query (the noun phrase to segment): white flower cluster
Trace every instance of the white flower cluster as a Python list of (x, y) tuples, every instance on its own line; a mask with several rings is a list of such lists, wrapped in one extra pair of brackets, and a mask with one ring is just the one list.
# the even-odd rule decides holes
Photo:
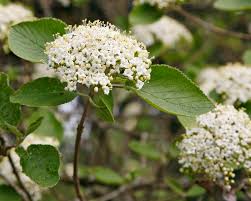
[(229, 64), (218, 69), (210, 68), (206, 69), (202, 71), (198, 78), (198, 82), (205, 93), (208, 94), (212, 91), (215, 90), (217, 94), (222, 95), (223, 100), (227, 104), (233, 104), (238, 101), (244, 103), (251, 99), (251, 67), (245, 66), (237, 63), (235, 64)]
[(1, 6), (0, 4), (0, 40), (2, 40), (6, 39), (10, 26), (15, 23), (19, 23), (19, 22), (33, 18), (33, 15), (31, 11), (22, 6), (18, 4), (8, 4), (5, 6)]
[(152, 5), (152, 6), (156, 6), (161, 9), (166, 8), (177, 1), (178, 0), (135, 0), (135, 2), (134, 0), (135, 4), (144, 4), (146, 3)]
[(45, 52), (48, 56), (49, 66), (55, 70), (62, 82), (66, 82), (68, 84), (67, 89), (71, 91), (76, 90), (78, 83), (85, 85), (88, 87), (94, 87), (96, 93), (101, 87), (105, 94), (108, 94), (112, 87), (111, 81), (118, 76), (122, 76), (128, 79), (136, 82), (136, 87), (140, 90), (143, 86), (144, 82), (150, 79), (151, 68), (150, 70), (151, 61), (149, 58), (149, 54), (144, 44), (137, 41), (131, 36), (121, 32), (121, 31), (109, 23), (105, 24), (99, 21), (90, 22), (84, 21), (82, 25), (75, 27), (69, 29), (69, 33), (62, 36), (58, 36), (53, 42), (46, 44), (46, 50)]
[(243, 167), (246, 171), (251, 172), (251, 122), (248, 115), (245, 112), (236, 110), (233, 106), (227, 105), (218, 105), (212, 111), (202, 115), (197, 118), (197, 127), (187, 130), (183, 137), (182, 141), (177, 144), (180, 151), (180, 155), (179, 162), (182, 166), (181, 170), (191, 172), (198, 174), (205, 175), (209, 179), (220, 184), (223, 183), (226, 189), (230, 189), (235, 177), (234, 171)]
[[(27, 176), (22, 172), (22, 168), (20, 164), (20, 159), (14, 149), (10, 150), (10, 154), (13, 160), (22, 182), (29, 191), (34, 201), (39, 201), (41, 198), (41, 193), (43, 189), (40, 188), (39, 185), (34, 182)], [(51, 137), (41, 137), (31, 134), (25, 138), (21, 145), (23, 148), (27, 149), (29, 145), (34, 144), (41, 144), (48, 145), (59, 146), (59, 142), (53, 138)], [(9, 182), (11, 182), (11, 185), (18, 187), (18, 185), (17, 181), (7, 157), (4, 157), (0, 162), (0, 175), (8, 179)]]
[(163, 16), (163, 17), (158, 20), (158, 21), (151, 24), (145, 25), (136, 25), (132, 28), (132, 32), (133, 32), (136, 38), (148, 46), (149, 46), (153, 45), (156, 40), (158, 40), (162, 42), (165, 46), (173, 48), (174, 47), (182, 41), (182, 39), (187, 42), (190, 43), (193, 41), (192, 36), (188, 29), (183, 25), (177, 21), (167, 16)]

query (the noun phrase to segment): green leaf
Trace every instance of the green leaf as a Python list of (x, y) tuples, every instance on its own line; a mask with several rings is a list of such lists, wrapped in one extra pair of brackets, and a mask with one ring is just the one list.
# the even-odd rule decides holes
[(42, 116), (43, 120), (38, 128), (32, 132), (36, 135), (43, 136), (49, 136), (54, 137), (60, 141), (62, 141), (63, 137), (63, 131), (64, 133), (63, 127), (61, 123), (56, 117), (53, 113), (47, 110), (39, 110), (35, 112), (34, 112), (28, 120), (28, 123), (35, 122), (39, 123), (39, 118), (41, 122), (41, 118)]
[(197, 197), (202, 195), (206, 193), (206, 190), (198, 185), (196, 184), (194, 185), (186, 192), (186, 196), (191, 197)]
[(3, 201), (22, 201), (22, 199), (18, 194), (12, 187), (5, 185), (0, 185), (0, 200)]
[(5, 122), (12, 125), (17, 125), (20, 119), (21, 114), (20, 109), (20, 105), (18, 104), (14, 104), (10, 102), (10, 97), (13, 93), (14, 92), (12, 88), (9, 85), (9, 83), (7, 75), (3, 73), (0, 73), (0, 127), (4, 127), (4, 122)]
[(43, 187), (52, 187), (58, 183), (59, 179), (59, 173), (58, 173), (60, 165), (60, 159), (59, 154), (56, 148), (50, 145), (30, 145), (27, 150), (27, 151), (24, 149), (20, 147), (15, 150), (18, 154), (20, 158), (20, 163), (25, 174), (38, 184)]
[(251, 116), (251, 101), (247, 101), (249, 102), (243, 103), (237, 108), (244, 108), (245, 110), (245, 114), (246, 112), (249, 116), (250, 118)]
[(27, 129), (26, 134), (27, 135), (35, 131), (36, 129), (37, 131), (37, 128), (41, 125), (43, 118), (44, 117), (38, 117), (35, 121), (31, 122)]
[(129, 148), (136, 153), (152, 160), (161, 160), (163, 157), (162, 153), (159, 151), (153, 146), (149, 144), (143, 143), (136, 141), (131, 141), (129, 144)]
[(0, 0), (0, 5), (5, 5), (9, 3), (9, 0)]
[(245, 64), (250, 65), (251, 65), (251, 50), (247, 50), (244, 54), (243, 56), (243, 60)]
[(16, 135), (17, 139), (20, 139), (24, 137), (24, 134), (20, 131), (19, 130), (17, 127), (10, 124), (6, 122), (3, 122), (4, 128), (6, 130), (15, 135)]
[(76, 93), (68, 91), (65, 90), (65, 84), (61, 83), (58, 79), (55, 78), (43, 77), (30, 82), (25, 84), (11, 96), (10, 100), (14, 103), (18, 103), (22, 105), (30, 106), (34, 107), (47, 106), (55, 106), (66, 103), (72, 100), (76, 97)]
[(191, 128), (196, 127), (196, 117), (181, 116), (177, 116), (177, 117), (180, 122), (186, 129), (190, 129)]
[(114, 122), (113, 109), (113, 97), (111, 92), (109, 95), (102, 94), (104, 93), (99, 93), (93, 97), (93, 100), (96, 106), (96, 115), (100, 118), (105, 121), (112, 122)]
[(47, 57), (44, 52), (45, 44), (54, 40), (56, 34), (64, 35), (65, 33), (66, 24), (62, 21), (57, 19), (51, 18), (43, 18), (38, 20), (22, 22), (13, 26), (10, 30), (8, 40), (9, 46), (12, 52), (21, 58), (33, 62), (47, 62)]
[(162, 11), (161, 11), (155, 7), (152, 6), (148, 4), (143, 4), (135, 6), (134, 6), (130, 14), (129, 15), (129, 21), (132, 25), (141, 24), (149, 24), (154, 22), (161, 18), (163, 14)]
[(92, 174), (94, 175), (96, 180), (102, 183), (109, 185), (120, 185), (124, 183), (124, 178), (122, 177), (118, 174), (112, 170), (107, 168), (101, 167), (96, 167), (92, 169), (91, 170)]
[(152, 68), (151, 79), (149, 83), (145, 83), (144, 87), (140, 90), (132, 88), (138, 95), (151, 105), (161, 111), (177, 115), (194, 117), (195, 116), (205, 113), (209, 111), (214, 107), (213, 104), (196, 85), (179, 70), (165, 65), (153, 65)]
[(250, 10), (251, 8), (251, 1), (249, 0), (218, 0), (214, 3), (214, 7), (218, 9), (225, 10), (233, 11), (246, 10)]
[(185, 192), (183, 191), (182, 187), (175, 179), (171, 178), (165, 178), (165, 184), (174, 192), (179, 195), (183, 197), (185, 196)]

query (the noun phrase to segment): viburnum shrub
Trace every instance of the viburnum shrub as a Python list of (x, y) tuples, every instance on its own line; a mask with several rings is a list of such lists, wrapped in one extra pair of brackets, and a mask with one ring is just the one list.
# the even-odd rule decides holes
[[(80, 200), (85, 200), (80, 190), (78, 176), (78, 164), (80, 141), (86, 120), (91, 112), (90, 108), (95, 109), (97, 116), (105, 121), (113, 122), (113, 88), (129, 91), (136, 94), (152, 106), (162, 111), (186, 117), (193, 117), (209, 111), (214, 106), (196, 85), (177, 69), (164, 65), (152, 65), (152, 60), (144, 44), (136, 40), (132, 35), (121, 31), (112, 24), (96, 21), (92, 22), (85, 20), (81, 26), (68, 26), (60, 20), (51, 18), (42, 18), (37, 20), (24, 22), (14, 25), (9, 32), (9, 46), (12, 52), (21, 58), (33, 62), (44, 63), (45, 72), (49, 68), (48, 75), (54, 70), (53, 77), (42, 77), (28, 82), (15, 91), (9, 86), (7, 74), (1, 73), (1, 97), (5, 97), (2, 101), (9, 106), (0, 115), (1, 128), (16, 135), (16, 142), (10, 150), (14, 149), (20, 158), (20, 164), (25, 174), (32, 180), (43, 187), (52, 187), (58, 182), (59, 155), (57, 149), (50, 145), (32, 145), (24, 148), (22, 144), (30, 132), (34, 132), (43, 120), (37, 116), (25, 133), (19, 129), (18, 124), (20, 120), (20, 106), (35, 107), (56, 106), (70, 101), (79, 96), (87, 100), (83, 106), (83, 112), (80, 118), (76, 135), (73, 176), (77, 195)], [(33, 170), (35, 157), (47, 162)], [(9, 147), (5, 147), (3, 154), (9, 156)], [(182, 97), (186, 95), (186, 102)]]
[[(68, 201), (67, 192), (61, 196), (53, 188), (61, 181), (74, 185), (74, 198), (79, 201), (104, 201), (115, 200), (121, 194), (129, 194), (135, 189), (145, 188), (150, 190), (161, 189), (174, 191), (175, 196), (169, 198), (162, 196), (163, 191), (148, 191), (147, 195), (155, 193), (166, 200), (191, 200), (197, 196), (200, 201), (207, 192), (218, 200), (237, 201), (236, 193), (243, 189), (247, 191), (251, 183), (251, 125), (250, 116), (251, 82), (249, 65), (238, 63), (231, 64), (218, 68), (207, 68), (199, 72), (188, 64), (205, 65), (204, 50), (211, 51), (209, 42), (199, 37), (201, 31), (212, 32), (221, 35), (251, 40), (250, 34), (238, 33), (215, 26), (187, 12), (178, 3), (197, 0), (131, 0), (132, 8), (128, 16), (126, 31), (108, 22), (97, 20), (92, 21), (85, 19), (78, 25), (68, 25), (60, 19), (52, 18), (35, 18), (30, 10), (16, 4), (7, 4), (0, 7), (0, 40), (14, 55), (4, 55), (20, 60), (25, 76), (21, 79), (13, 79), (17, 73), (5, 69), (0, 71), (0, 176), (5, 185), (0, 184), (0, 201), (40, 201), (49, 188), (59, 201)], [(84, 168), (79, 165), (82, 141), (91, 136), (83, 136), (87, 129), (89, 135), (94, 135), (91, 131), (98, 127), (101, 136), (107, 134), (103, 131), (113, 126), (133, 136), (138, 140), (123, 140), (127, 147), (124, 156), (127, 160), (121, 161), (113, 158), (108, 147), (109, 161), (118, 161), (117, 166), (122, 166), (131, 170), (127, 175), (122, 177), (110, 169), (100, 167)], [(178, 125), (169, 125), (166, 121), (177, 121), (168, 115), (162, 120), (165, 113), (175, 115), (184, 128), (182, 135), (169, 144), (166, 152), (159, 150), (144, 141), (148, 138), (155, 140), (160, 137), (149, 135), (153, 121), (148, 121), (148, 112), (145, 118), (141, 118), (142, 103), (137, 102), (131, 107), (124, 109), (127, 117), (122, 120), (123, 129), (114, 122), (119, 119), (119, 104), (125, 92), (128, 99), (137, 97), (152, 107), (151, 114), (161, 114), (161, 127), (165, 128), (169, 126), (175, 130)], [(166, 165), (173, 160), (180, 171), (175, 173), (184, 175), (182, 188), (163, 171), (169, 171)], [(70, 153), (73, 163), (62, 166), (62, 162), (69, 161), (59, 148), (64, 133), (74, 133), (75, 143), (67, 140), (62, 145), (70, 149)], [(173, 53), (173, 63), (182, 63), (187, 74), (190, 68), (201, 89), (178, 68), (158, 63), (167, 62)], [(200, 29), (196, 32), (176, 20), (177, 15), (167, 16), (168, 11), (181, 15), (190, 23), (199, 25)], [(216, 0), (215, 8), (230, 10), (236, 5), (236, 1)], [(105, 190), (96, 188), (94, 180), (108, 186), (116, 191), (106, 194), (100, 199), (95, 197)], [(131, 132), (130, 112), (140, 118), (136, 126), (142, 131), (139, 138), (138, 133)], [(62, 7), (73, 9), (77, 1), (58, 1), (48, 1)], [(140, 156), (140, 168), (133, 168), (138, 166), (138, 161), (129, 160), (127, 154), (129, 149)], [(88, 157), (95, 148), (83, 143), (86, 148), (85, 157), (92, 162), (103, 165), (102, 161), (94, 162)], [(146, 172), (155, 171), (154, 178), (150, 174), (146, 181), (137, 178)], [(251, 4), (243, 1), (237, 10), (251, 9)], [(80, 187), (94, 183), (93, 193)], [(90, 181), (83, 181), (78, 177), (90, 174)], [(51, 10), (46, 5), (43, 10), (49, 17)], [(105, 146), (109, 143), (103, 138), (98, 146)], [(115, 143), (116, 149), (124, 149), (123, 145)], [(149, 168), (146, 158), (156, 166)], [(197, 9), (207, 8), (208, 1)], [(132, 195), (129, 200), (137, 200), (137, 195)], [(32, 74), (28, 69), (35, 63)], [(58, 120), (64, 117), (64, 126)], [(214, 60), (217, 55), (213, 54), (209, 59)], [(200, 57), (198, 64), (193, 61)], [(175, 55), (180, 49), (183, 53)], [(159, 127), (157, 132), (162, 134)]]

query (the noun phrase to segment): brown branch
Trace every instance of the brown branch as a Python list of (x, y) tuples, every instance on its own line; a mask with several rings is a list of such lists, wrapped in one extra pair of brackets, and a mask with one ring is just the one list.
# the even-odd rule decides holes
[(92, 201), (107, 201), (112, 200), (129, 191), (139, 189), (148, 187), (153, 185), (154, 183), (154, 181), (145, 181), (139, 180), (130, 184), (122, 186), (116, 190), (109, 193), (101, 197), (94, 200)]
[(224, 29), (220, 27), (214, 25), (205, 21), (198, 17), (191, 14), (180, 7), (173, 7), (173, 9), (183, 16), (185, 17), (195, 24), (196, 24), (209, 31), (223, 36), (228, 36), (238, 38), (244, 40), (251, 40), (251, 34), (237, 32)]
[(7, 156), (11, 166), (14, 174), (20, 187), (26, 196), (28, 201), (33, 201), (33, 199), (29, 192), (26, 188), (22, 181), (18, 172), (16, 168), (13, 160), (10, 154), (7, 155), (9, 156)]
[(86, 199), (82, 194), (80, 188), (80, 183), (78, 175), (79, 156), (79, 154), (81, 141), (81, 137), (84, 129), (84, 124), (87, 117), (88, 111), (90, 106), (90, 102), (88, 97), (86, 104), (84, 105), (83, 114), (82, 113), (81, 119), (78, 125), (77, 130), (76, 138), (75, 143), (74, 163), (74, 168), (73, 177), (75, 188), (76, 193), (79, 200), (82, 201), (86, 201)]

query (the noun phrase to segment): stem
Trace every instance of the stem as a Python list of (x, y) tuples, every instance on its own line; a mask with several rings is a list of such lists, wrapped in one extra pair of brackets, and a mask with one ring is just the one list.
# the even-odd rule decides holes
[(251, 34), (244, 33), (227, 30), (209, 23), (196, 16), (195, 16), (184, 10), (180, 7), (174, 7), (173, 9), (191, 21), (195, 24), (196, 24), (202, 27), (206, 30), (213, 32), (220, 35), (233, 37), (245, 40), (251, 40)]
[(79, 158), (79, 154), (80, 148), (81, 138), (84, 128), (84, 124), (87, 117), (88, 112), (90, 105), (90, 101), (88, 97), (86, 104), (85, 103), (83, 113), (82, 115), (79, 123), (77, 129), (75, 144), (74, 162), (74, 170), (73, 177), (75, 188), (76, 193), (79, 200), (82, 201), (86, 201), (86, 198), (81, 194), (80, 187), (80, 182), (78, 176), (78, 172)]
[(11, 166), (14, 174), (21, 189), (22, 189), (26, 196), (29, 201), (33, 201), (32, 197), (29, 192), (26, 188), (22, 181), (18, 172), (16, 168), (13, 160), (11, 156), (11, 154), (7, 154), (9, 155), (7, 156)]
[(24, 201), (28, 200), (27, 199), (26, 196), (23, 191), (24, 190), (20, 189), (20, 187), (14, 184), (13, 185), (13, 181), (12, 183), (5, 175), (1, 174), (0, 173), (0, 178), (5, 181), (5, 183), (11, 187), (21, 196), (21, 200)]

